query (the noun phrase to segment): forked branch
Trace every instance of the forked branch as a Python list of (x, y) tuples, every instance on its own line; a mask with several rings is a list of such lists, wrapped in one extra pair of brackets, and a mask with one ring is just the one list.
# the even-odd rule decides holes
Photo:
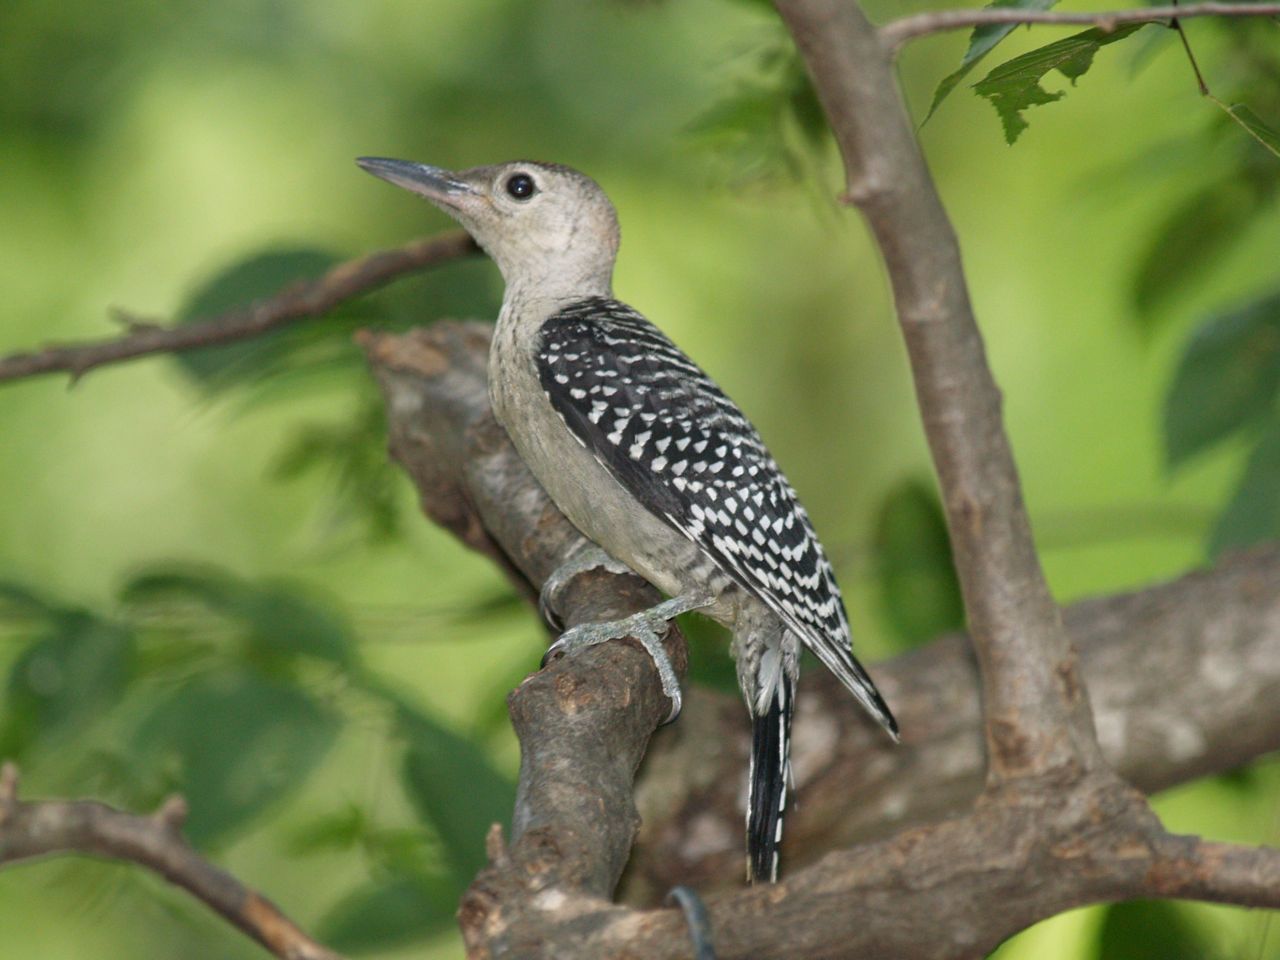
[(1062, 767), (1094, 768), (1100, 761), (1089, 708), (1073, 652), (1039, 562), (1001, 412), (1001, 402), (970, 303), (958, 245), (898, 93), (892, 62), (877, 32), (856, 3), (845, 0), (775, 0), (802, 53), (845, 160), (848, 196), (863, 211), (885, 259), (907, 348), (924, 428), (939, 480), (968, 621), (982, 667), (989, 777), (993, 783), (1016, 777), (1040, 775)]
[(339, 955), (314, 941), (267, 899), (243, 886), (235, 877), (209, 863), (187, 844), (181, 832), (187, 809), (182, 797), (171, 797), (153, 815), (143, 816), (126, 813), (94, 801), (21, 801), (18, 796), (19, 777), (15, 764), (0, 766), (0, 866), (34, 858), (67, 854), (80, 854), (122, 860), (143, 866), (191, 894), (282, 960), (343, 960)]
[[(866, 955), (972, 958), (1032, 922), (1074, 906), (1130, 896), (1180, 895), (1266, 906), (1275, 899), (1266, 884), (1280, 857), (1273, 851), (1226, 847), (1166, 835), (1134, 791), (1114, 779), (1095, 775), (1062, 792), (1066, 778), (1020, 779), (1016, 803), (992, 790), (973, 813), (958, 816), (973, 795), (953, 796), (952, 819), (842, 851), (827, 843), (820, 863), (789, 871), (782, 884), (706, 897), (720, 960), (784, 955), (795, 959)], [(606, 893), (629, 846), (635, 815), (615, 801), (630, 790), (636, 760), (662, 712), (659, 683), (645, 656), (623, 645), (606, 644), (598, 652), (633, 662), (637, 672), (575, 656), (524, 683), (511, 700), (526, 766), (521, 779), (541, 786), (521, 793), (522, 820), (536, 807), (538, 828), (524, 831), (510, 847), (490, 835), (490, 864), (467, 895), (460, 916), (470, 956), (598, 960), (603, 957), (688, 958), (689, 931), (675, 910), (630, 910), (611, 903)], [(486, 327), (444, 325), (402, 336), (370, 335), (363, 340), (387, 396), (394, 449), (414, 479), (427, 508), (470, 542), (506, 556), (509, 564), (537, 583), (574, 534), (524, 468), (487, 408), (484, 386)], [(1241, 559), (1231, 571), (1083, 609), (1072, 619), (1085, 634), (1117, 628), (1117, 618), (1150, 633), (1169, 633), (1163, 654), (1181, 663), (1196, 662), (1194, 636), (1180, 643), (1175, 600), (1207, 607), (1235, 604), (1217, 620), (1220, 628), (1240, 631), (1242, 648), (1266, 658), (1275, 607), (1241, 606), (1275, 581), (1280, 563), (1269, 553)], [(669, 735), (703, 741), (703, 752), (724, 753), (730, 725), (706, 722), (706, 699), (694, 695)], [(1103, 689), (1108, 731), (1127, 720), (1139, 740), (1148, 728), (1138, 709), (1127, 711)], [(1143, 768), (1142, 749), (1125, 765), (1145, 780), (1170, 776), (1161, 756)], [(732, 760), (699, 768), (697, 773), (741, 783)], [(922, 705), (911, 735), (926, 739), (942, 735)], [(727, 840), (734, 853), (719, 867), (737, 872), (741, 840), (735, 823)], [(1098, 645), (1103, 671), (1120, 673), (1107, 659), (1134, 647)], [(693, 840), (704, 845), (717, 829), (704, 810)], [(907, 771), (903, 786), (930, 782), (926, 771)], [(869, 751), (849, 761), (882, 767), (882, 758)], [(936, 653), (946, 660), (964, 659), (952, 642)], [(1255, 742), (1259, 751), (1275, 742), (1275, 724)], [(614, 576), (605, 573), (590, 589), (615, 590)], [(1260, 678), (1257, 697), (1275, 689)], [(903, 675), (931, 674), (902, 664)], [(730, 704), (741, 736), (740, 705)], [(1155, 676), (1140, 660), (1129, 668)], [(819, 698), (850, 708), (848, 698)], [(911, 696), (928, 702), (929, 688)]]

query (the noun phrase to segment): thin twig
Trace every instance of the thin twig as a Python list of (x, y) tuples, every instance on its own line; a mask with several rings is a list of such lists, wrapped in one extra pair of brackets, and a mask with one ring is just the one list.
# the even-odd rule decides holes
[(368, 292), (400, 276), (478, 252), (478, 248), (464, 231), (454, 231), (335, 265), (319, 278), (297, 282), (266, 299), (207, 319), (177, 326), (131, 325), (129, 333), (121, 337), (52, 346), (37, 351), (20, 353), (0, 358), (0, 382), (53, 373), (68, 373), (74, 381), (96, 367), (160, 353), (172, 353), (249, 339), (300, 320), (320, 317), (342, 302)]
[(930, 12), (903, 17), (883, 25), (878, 31), (882, 41), (894, 52), (908, 41), (937, 33), (993, 25), (1084, 25), (1110, 31), (1122, 24), (1152, 22), (1213, 16), (1222, 17), (1280, 17), (1280, 3), (1222, 3), (1208, 2), (1181, 6), (1166, 6), (1104, 12), (1074, 13), (1003, 8), (966, 9)]
[[(1209, 88), (1200, 68), (1180, 19), (1175, 18), (1170, 21), (1170, 27), (1178, 33), (1182, 45), (1196, 79), (1199, 91), (1204, 96), (1210, 96)], [(1179, 7), (1178, 0), (1174, 0), (1174, 7)]]
[[(1235, 124), (1267, 151), (1280, 158), (1280, 151), (1265, 139), (1248, 123), (1241, 118), (1233, 107), (1220, 99), (1211, 92), (1185, 31), (1179, 19), (1175, 18), (1170, 23), (1170, 27), (1177, 31), (1197, 84), (1199, 93), (1221, 110)], [(1174, 6), (1182, 9), (1175, 0)]]
[(342, 960), (341, 956), (314, 941), (267, 899), (243, 886), (235, 877), (209, 863), (188, 845), (180, 832), (188, 808), (180, 797), (170, 797), (155, 814), (144, 816), (129, 814), (94, 801), (49, 801), (23, 802), (18, 799), (18, 770), (10, 763), (0, 766), (0, 865), (51, 855), (84, 854), (128, 861), (148, 868), (201, 901), (282, 960)]

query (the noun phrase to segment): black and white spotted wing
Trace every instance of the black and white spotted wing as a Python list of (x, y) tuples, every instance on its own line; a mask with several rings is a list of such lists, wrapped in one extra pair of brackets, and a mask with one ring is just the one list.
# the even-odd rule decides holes
[(830, 668), (886, 728), (896, 733), (896, 723), (867, 675), (852, 656), (848, 622), (831, 567), (794, 492), (749, 421), (709, 377), (643, 316), (618, 301), (594, 297), (573, 305), (544, 322), (537, 359), (542, 387), (570, 430), (642, 505), (693, 541), (744, 588), (764, 602)]

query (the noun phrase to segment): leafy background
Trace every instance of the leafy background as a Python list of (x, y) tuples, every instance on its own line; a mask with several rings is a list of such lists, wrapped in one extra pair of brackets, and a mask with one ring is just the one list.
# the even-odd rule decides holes
[[(0, 350), (112, 333), (111, 307), (135, 317), (188, 320), (263, 294), (339, 259), (446, 227), (443, 216), (358, 172), (351, 158), (374, 153), (462, 166), (525, 155), (568, 162), (593, 173), (617, 201), (626, 233), (616, 286), (704, 363), (751, 413), (804, 497), (839, 567), (863, 653), (873, 660), (927, 639), (960, 619), (941, 518), (881, 270), (858, 220), (833, 207), (840, 173), (807, 82), (766, 3), (755, 0), (683, 0), (679, 3), (498, 0), (118, 3), (108, 19), (82, 0), (0, 6), (0, 206), (9, 229), (0, 232)], [(381, 410), (349, 335), (362, 324), (400, 328), (446, 316), (493, 316), (501, 287), (490, 265), (474, 260), (400, 283), (317, 322), (247, 344), (101, 370), (72, 389), (52, 377), (0, 388), (0, 753), (21, 761), (29, 795), (92, 795), (144, 810), (175, 789), (190, 795), (192, 841), (339, 948), (385, 958), (458, 956), (452, 905), (481, 860), (484, 827), (508, 816), (517, 751), (504, 721), (503, 695), (536, 665), (545, 637), (492, 568), (419, 518), (408, 483), (386, 465)], [(1263, 146), (1280, 118), (1276, 25), (1191, 22), (1186, 28), (1223, 110), (1199, 96), (1175, 34), (1160, 27), (1064, 41), (1071, 31), (996, 31), (920, 41), (903, 56), (901, 77), (962, 244), (1049, 577), (1060, 600), (1137, 587), (1203, 563), (1222, 550), (1280, 536), (1280, 276), (1275, 198), (1280, 161)], [(255, 957), (260, 951), (158, 881), (124, 866), (59, 859), (0, 872), (0, 926), (7, 954), (56, 958), (93, 955)], [(1029, 930), (997, 951), (1000, 958), (1278, 957), (1280, 941), (1264, 917), (1222, 908), (1141, 903), (1078, 911)], [(1241, 841), (1280, 841), (1280, 766), (1266, 762), (1156, 799), (1170, 827)], [(702, 681), (721, 684), (728, 671), (723, 647), (699, 642), (694, 663)], [(878, 20), (926, 6), (868, 3)]]

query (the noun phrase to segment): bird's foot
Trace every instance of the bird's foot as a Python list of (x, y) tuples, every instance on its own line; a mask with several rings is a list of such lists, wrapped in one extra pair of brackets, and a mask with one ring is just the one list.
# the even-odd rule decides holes
[(681, 885), (671, 889), (665, 899), (668, 904), (675, 903), (684, 914), (694, 949), (695, 960), (716, 960), (710, 921), (705, 904), (696, 892), (689, 887)]
[(597, 569), (619, 574), (630, 574), (635, 573), (627, 565), (615, 559), (599, 546), (589, 541), (583, 541), (551, 574), (544, 583), (539, 594), (539, 610), (545, 622), (557, 631), (563, 628), (563, 620), (559, 614), (560, 594), (577, 575)]
[(664, 694), (670, 699), (672, 706), (665, 723), (673, 721), (681, 711), (682, 699), (678, 678), (660, 639), (667, 629), (668, 622), (680, 614), (708, 606), (714, 601), (710, 598), (692, 595), (670, 599), (638, 613), (616, 621), (578, 625), (566, 631), (549, 648), (543, 659), (543, 666), (558, 654), (568, 654), (609, 640), (631, 637), (636, 639), (650, 656), (660, 677)]

